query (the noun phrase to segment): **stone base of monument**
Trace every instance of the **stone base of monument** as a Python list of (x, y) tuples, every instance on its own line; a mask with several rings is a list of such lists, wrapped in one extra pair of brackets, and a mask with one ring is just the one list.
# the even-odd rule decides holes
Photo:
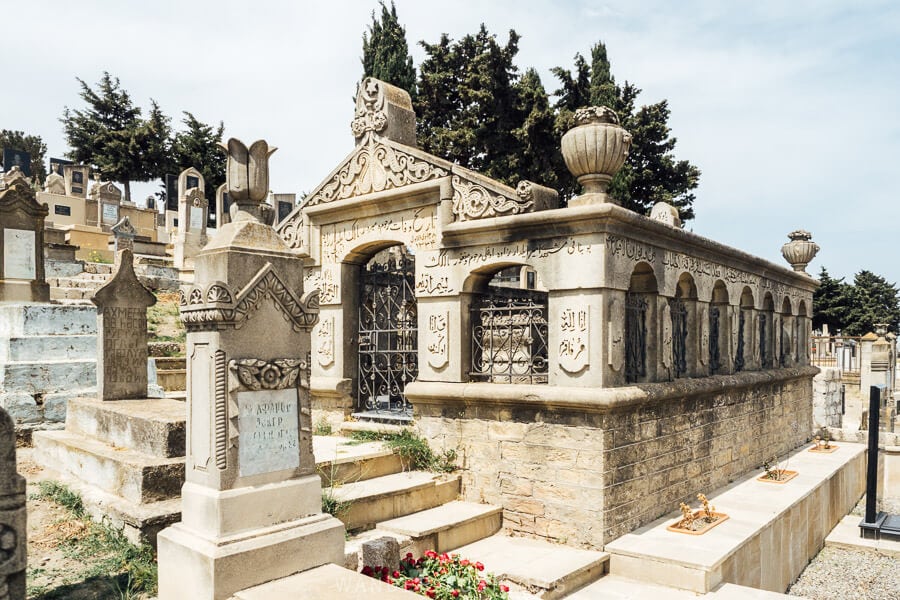
[(134, 541), (143, 540), (154, 544), (157, 533), (179, 519), (181, 506), (178, 499), (184, 478), (185, 422), (185, 406), (183, 402), (166, 399), (103, 401), (93, 398), (78, 398), (70, 401), (65, 430), (36, 432), (33, 436), (35, 461), (47, 468), (57, 472), (83, 495), (87, 511), (99, 520), (105, 518)]
[[(345, 530), (343, 524), (331, 515), (320, 513), (321, 492), (319, 476), (311, 476), (265, 485), (216, 492), (187, 482), (183, 490), (183, 514), (198, 516), (198, 522), (178, 522), (158, 535), (159, 585), (159, 600), (187, 598), (198, 600), (225, 600), (240, 590), (329, 563), (343, 563)], [(297, 518), (290, 513), (311, 515)]]
[(11, 415), (20, 433), (38, 429), (59, 427), (65, 418), (67, 402), (70, 398), (93, 393), (96, 388), (96, 312), (93, 306), (65, 306), (36, 303), (32, 304), (12, 304), (0, 306), (0, 403)]

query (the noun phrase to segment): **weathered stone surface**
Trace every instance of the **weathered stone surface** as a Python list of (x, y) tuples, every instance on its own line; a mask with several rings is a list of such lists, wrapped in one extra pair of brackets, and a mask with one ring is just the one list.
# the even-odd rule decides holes
[(377, 566), (386, 567), (391, 570), (398, 568), (400, 559), (400, 547), (399, 542), (395, 538), (388, 536), (384, 536), (376, 539), (367, 541), (363, 543), (361, 548), (362, 554), (361, 559), (363, 565), (373, 567)]
[(14, 422), (4, 410), (0, 407), (0, 596), (14, 600), (25, 600), (25, 572), (27, 559), (25, 489), (25, 479), (16, 471), (16, 440)]
[(156, 297), (138, 280), (133, 267), (133, 256), (131, 250), (122, 250), (119, 254), (119, 267), (111, 280), (97, 291), (91, 300), (97, 307), (98, 351), (97, 378), (98, 396), (104, 400), (147, 398), (147, 328), (146, 309), (156, 303)]
[(48, 206), (36, 203), (34, 192), (23, 177), (14, 177), (0, 193), (0, 302), (49, 302), (49, 287), (45, 280), (44, 261), (44, 222), (48, 212)]

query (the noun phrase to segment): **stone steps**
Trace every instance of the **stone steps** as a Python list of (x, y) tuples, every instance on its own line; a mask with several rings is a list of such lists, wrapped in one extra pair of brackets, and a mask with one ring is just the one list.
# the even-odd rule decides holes
[(513, 588), (547, 599), (561, 598), (597, 580), (608, 572), (609, 554), (605, 552), (582, 550), (538, 540), (496, 534), (454, 550), (463, 558), (484, 563), (485, 571), (492, 573)]
[(791, 598), (795, 600), (802, 600), (802, 598), (728, 583), (721, 586), (714, 591), (699, 596), (695, 592), (668, 587), (641, 580), (632, 579), (612, 574), (609, 574), (564, 598), (567, 600), (686, 600), (700, 597), (710, 600), (774, 600)]
[(440, 506), (383, 522), (378, 524), (377, 529), (390, 533), (408, 536), (420, 551), (417, 554), (430, 549), (440, 553), (449, 551), (477, 541), (497, 533), (502, 526), (502, 507), (454, 500)]
[(10, 362), (0, 363), (0, 389), (25, 393), (48, 393), (69, 390), (76, 388), (90, 388), (96, 386), (96, 358), (77, 359)]
[(438, 506), (455, 499), (460, 492), (460, 475), (438, 475), (418, 470), (388, 475), (326, 488), (326, 494), (331, 494), (336, 501), (348, 503), (348, 507), (336, 516), (345, 523), (348, 531), (371, 529), (378, 523)]
[(184, 457), (158, 457), (131, 449), (117, 447), (70, 431), (35, 431), (33, 438), (36, 459), (40, 464), (47, 465), (70, 476), (77, 478), (103, 491), (120, 497), (134, 504), (154, 502), (178, 497), (184, 480)]
[(230, 600), (356, 600), (363, 598), (394, 600), (413, 600), (422, 596), (390, 585), (381, 581), (332, 564), (328, 564), (237, 592)]
[(96, 309), (92, 306), (65, 306), (40, 304), (42, 305), (10, 305), (0, 306), (0, 337), (55, 336), (96, 334)]
[(104, 442), (116, 448), (127, 448), (157, 457), (168, 458), (185, 457), (185, 428), (186, 408), (185, 403), (169, 399), (102, 401), (95, 398), (80, 398), (69, 401), (65, 430), (73, 434), (78, 434)]
[(97, 340), (96, 335), (84, 334), (65, 336), (30, 336), (4, 337), (0, 338), (0, 362), (16, 362), (96, 358)]
[(61, 300), (74, 301), (83, 300), (90, 301), (97, 289), (92, 289), (68, 287), (50, 287), (50, 299), (57, 301)]

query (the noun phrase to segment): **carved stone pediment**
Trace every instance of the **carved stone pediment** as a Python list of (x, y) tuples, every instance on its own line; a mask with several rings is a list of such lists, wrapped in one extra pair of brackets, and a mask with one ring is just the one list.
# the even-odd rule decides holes
[(34, 191), (24, 178), (14, 178), (5, 190), (0, 191), (0, 212), (7, 213), (21, 212), (30, 217), (39, 218), (43, 218), (48, 215), (49, 210), (46, 204), (37, 203)]
[(286, 286), (273, 269), (271, 263), (267, 263), (241, 290), (234, 292), (226, 283), (219, 281), (212, 282), (204, 286), (194, 286), (180, 292), (181, 317), (188, 329), (201, 330), (229, 326), (239, 329), (250, 319), (266, 298), (271, 298), (280, 312), (291, 325), (294, 331), (310, 330), (317, 322), (319, 310), (319, 290), (313, 290), (298, 298), (296, 294)]

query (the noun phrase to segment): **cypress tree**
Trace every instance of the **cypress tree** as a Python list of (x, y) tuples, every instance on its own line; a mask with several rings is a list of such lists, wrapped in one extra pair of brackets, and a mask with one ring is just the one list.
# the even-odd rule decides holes
[(376, 18), (375, 12), (372, 13), (372, 23), (363, 35), (363, 78), (371, 76), (406, 90), (415, 99), (416, 74), (412, 58), (409, 53), (405, 30), (400, 24), (393, 0), (389, 10), (383, 2), (380, 2), (381, 10), (380, 20)]

